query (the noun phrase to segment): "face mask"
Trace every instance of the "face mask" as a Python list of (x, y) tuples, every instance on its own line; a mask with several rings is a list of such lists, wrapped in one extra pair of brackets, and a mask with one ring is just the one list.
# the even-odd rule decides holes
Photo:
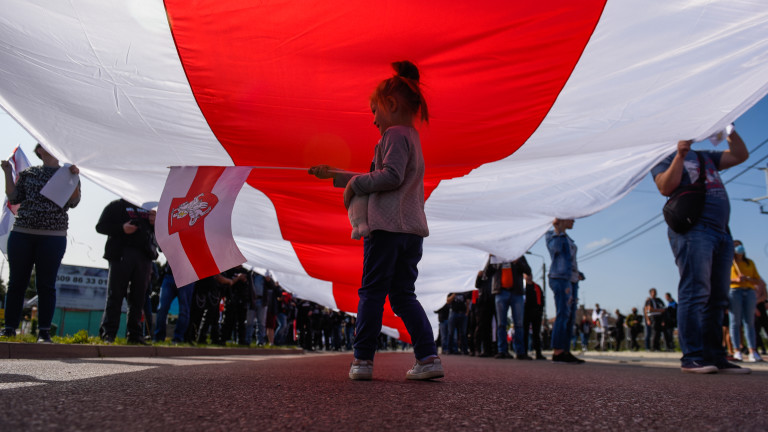
[(735, 253), (737, 254), (744, 255), (745, 253), (745, 249), (743, 245), (737, 245), (735, 248)]

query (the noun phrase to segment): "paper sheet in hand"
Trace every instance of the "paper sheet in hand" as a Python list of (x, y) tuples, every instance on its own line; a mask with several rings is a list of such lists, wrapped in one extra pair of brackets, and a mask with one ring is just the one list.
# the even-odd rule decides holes
[(44, 196), (52, 201), (59, 206), (63, 208), (72, 195), (79, 182), (79, 175), (70, 173), (69, 168), (72, 164), (65, 164), (60, 168), (56, 172), (41, 190), (40, 193)]
[(724, 129), (716, 133), (709, 137), (710, 142), (715, 146), (719, 145), (722, 142), (729, 136), (734, 129), (733, 124), (730, 124)]

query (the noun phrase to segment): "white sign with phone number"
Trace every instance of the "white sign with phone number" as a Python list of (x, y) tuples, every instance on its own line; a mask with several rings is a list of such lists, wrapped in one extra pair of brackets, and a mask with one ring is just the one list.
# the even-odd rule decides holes
[(84, 276), (73, 275), (65, 274), (57, 274), (57, 283), (70, 284), (75, 284), (87, 286), (100, 286), (107, 287), (107, 278), (102, 277)]
[(62, 264), (59, 269), (57, 276), (56, 286), (57, 290), (57, 307), (70, 309), (91, 310), (103, 310), (105, 305), (108, 281), (108, 269), (68, 265)]

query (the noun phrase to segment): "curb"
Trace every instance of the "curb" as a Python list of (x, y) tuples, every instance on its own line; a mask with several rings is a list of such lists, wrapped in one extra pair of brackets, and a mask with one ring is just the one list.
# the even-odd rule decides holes
[(304, 354), (303, 349), (273, 349), (251, 348), (219, 348), (215, 347), (205, 348), (157, 346), (130, 346), (108, 345), (43, 344), (4, 342), (0, 342), (0, 359), (46, 359), (69, 358), (105, 358), (134, 357), (164, 357), (252, 355), (272, 356)]

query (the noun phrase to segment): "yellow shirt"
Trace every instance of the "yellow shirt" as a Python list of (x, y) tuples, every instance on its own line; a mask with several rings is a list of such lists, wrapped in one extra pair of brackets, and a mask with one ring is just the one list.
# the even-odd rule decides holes
[[(749, 281), (741, 282), (734, 282), (734, 280), (738, 280), (740, 275), (750, 277), (756, 279), (760, 279), (760, 276), (756, 269), (754, 262), (748, 259), (741, 261), (736, 261), (735, 259), (731, 269), (731, 289), (757, 289), (754, 283)], [(738, 272), (736, 267), (738, 264)]]

